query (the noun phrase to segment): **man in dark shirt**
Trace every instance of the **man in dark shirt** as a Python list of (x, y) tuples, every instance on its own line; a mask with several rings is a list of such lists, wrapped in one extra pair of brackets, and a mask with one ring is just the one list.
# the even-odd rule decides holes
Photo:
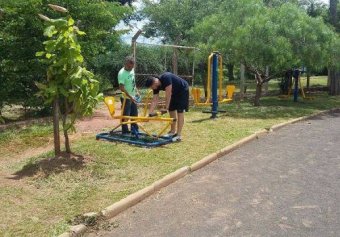
[(158, 77), (151, 77), (146, 80), (145, 86), (153, 90), (153, 100), (152, 100), (149, 112), (152, 114), (157, 105), (159, 98), (159, 91), (161, 90), (165, 91), (165, 98), (166, 100), (165, 105), (170, 114), (170, 117), (176, 119), (177, 123), (177, 131), (176, 129), (176, 125), (174, 122), (171, 126), (171, 130), (167, 136), (173, 136), (174, 140), (181, 141), (181, 134), (184, 123), (184, 111), (188, 111), (189, 103), (189, 86), (187, 82), (183, 79), (169, 72), (167, 72)]

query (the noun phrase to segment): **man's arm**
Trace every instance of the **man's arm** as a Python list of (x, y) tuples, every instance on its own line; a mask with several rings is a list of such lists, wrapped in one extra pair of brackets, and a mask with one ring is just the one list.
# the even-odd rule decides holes
[(152, 99), (149, 111), (150, 115), (151, 114), (153, 113), (157, 105), (159, 98), (159, 94), (154, 94)]
[(137, 103), (135, 99), (135, 98), (132, 97), (125, 89), (125, 88), (124, 84), (119, 84), (119, 89), (123, 92), (124, 92), (127, 97), (134, 103)]
[(169, 110), (170, 103), (171, 99), (172, 91), (172, 85), (168, 85), (165, 89), (165, 94), (166, 100), (165, 104), (166, 106), (166, 110)]

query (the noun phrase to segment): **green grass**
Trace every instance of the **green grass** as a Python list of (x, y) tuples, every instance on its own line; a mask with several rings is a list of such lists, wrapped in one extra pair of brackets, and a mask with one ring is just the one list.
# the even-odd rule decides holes
[[(310, 79), (310, 85), (311, 87), (322, 86), (327, 86), (327, 76), (312, 76)], [(306, 85), (306, 77), (301, 77), (303, 84), (304, 88)]]
[(62, 159), (51, 159), (52, 152), (23, 162), (9, 164), (7, 169), (16, 174), (16, 179), (4, 185), (0, 185), (0, 195), (4, 203), (0, 208), (0, 236), (55, 236), (66, 230), (73, 217), (88, 212), (101, 210), (107, 206), (146, 186), (154, 181), (183, 166), (192, 164), (207, 155), (259, 130), (290, 119), (310, 114), (314, 112), (340, 106), (340, 97), (330, 97), (325, 94), (319, 94), (315, 100), (294, 102), (273, 97), (261, 98), (261, 107), (253, 107), (248, 101), (221, 106), (227, 113), (219, 115), (219, 119), (213, 120), (209, 119), (209, 115), (201, 112), (207, 108), (192, 109), (186, 116), (186, 121), (183, 133), (183, 142), (170, 144), (162, 147), (151, 149), (135, 147), (125, 144), (96, 141), (94, 136), (83, 137), (73, 143), (73, 152), (78, 155)]
[[(327, 76), (312, 76), (310, 79), (310, 87), (327, 86)], [(268, 86), (268, 90), (271, 91), (278, 91), (280, 90), (279, 86), (280, 82), (280, 79), (273, 79), (269, 81)], [(246, 83), (247, 88), (247, 92), (254, 92), (256, 89), (256, 85), (255, 80), (247, 80)], [(302, 76), (301, 79), (302, 84), (305, 89), (307, 81), (305, 76)], [(238, 82), (237, 80), (236, 86), (239, 88), (239, 80)], [(237, 88), (236, 92), (239, 92), (239, 89), (238, 90)]]
[(23, 128), (19, 130), (17, 129), (11, 129), (0, 132), (0, 148), (1, 152), (0, 156), (0, 160), (10, 158), (14, 154), (20, 153), (30, 148), (37, 148), (47, 144), (51, 139), (51, 135), (53, 131), (51, 124), (42, 124), (40, 125), (31, 125)]

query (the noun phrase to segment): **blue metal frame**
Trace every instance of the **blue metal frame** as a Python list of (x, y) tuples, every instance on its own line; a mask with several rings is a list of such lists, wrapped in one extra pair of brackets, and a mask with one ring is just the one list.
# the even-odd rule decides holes
[[(121, 133), (121, 131), (116, 131), (118, 132), (108, 133), (101, 133), (96, 135), (96, 139), (99, 140), (101, 139), (111, 141), (115, 141), (119, 142), (126, 143), (142, 147), (146, 147), (151, 148), (156, 147), (167, 144), (172, 143), (173, 141), (172, 137), (164, 137), (164, 136), (157, 138), (151, 139), (151, 137), (144, 133), (138, 133), (138, 135), (134, 134), (130, 134), (126, 135)], [(149, 141), (147, 141), (147, 138), (149, 138)]]
[(298, 91), (299, 93), (298, 83), (300, 71), (297, 69), (295, 69), (293, 73), (294, 81), (294, 94), (293, 101), (296, 102), (298, 101)]
[(216, 52), (213, 53), (212, 68), (212, 107), (212, 112), (211, 110), (212, 115), (211, 118), (215, 118), (217, 117), (218, 109), (218, 96), (217, 92), (218, 88), (218, 58), (219, 54)]

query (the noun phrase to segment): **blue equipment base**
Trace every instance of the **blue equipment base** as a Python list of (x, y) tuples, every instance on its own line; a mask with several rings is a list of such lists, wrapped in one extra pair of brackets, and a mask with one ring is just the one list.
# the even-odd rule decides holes
[(148, 135), (144, 133), (132, 134), (124, 134), (123, 135), (121, 131), (114, 131), (116, 132), (102, 133), (96, 135), (96, 140), (100, 140), (101, 139), (110, 141), (114, 141), (126, 143), (136, 145), (136, 146), (147, 147), (151, 148), (163, 145), (170, 143), (174, 142), (173, 141), (171, 137), (165, 137), (163, 136), (158, 138), (156, 137), (151, 137)]

